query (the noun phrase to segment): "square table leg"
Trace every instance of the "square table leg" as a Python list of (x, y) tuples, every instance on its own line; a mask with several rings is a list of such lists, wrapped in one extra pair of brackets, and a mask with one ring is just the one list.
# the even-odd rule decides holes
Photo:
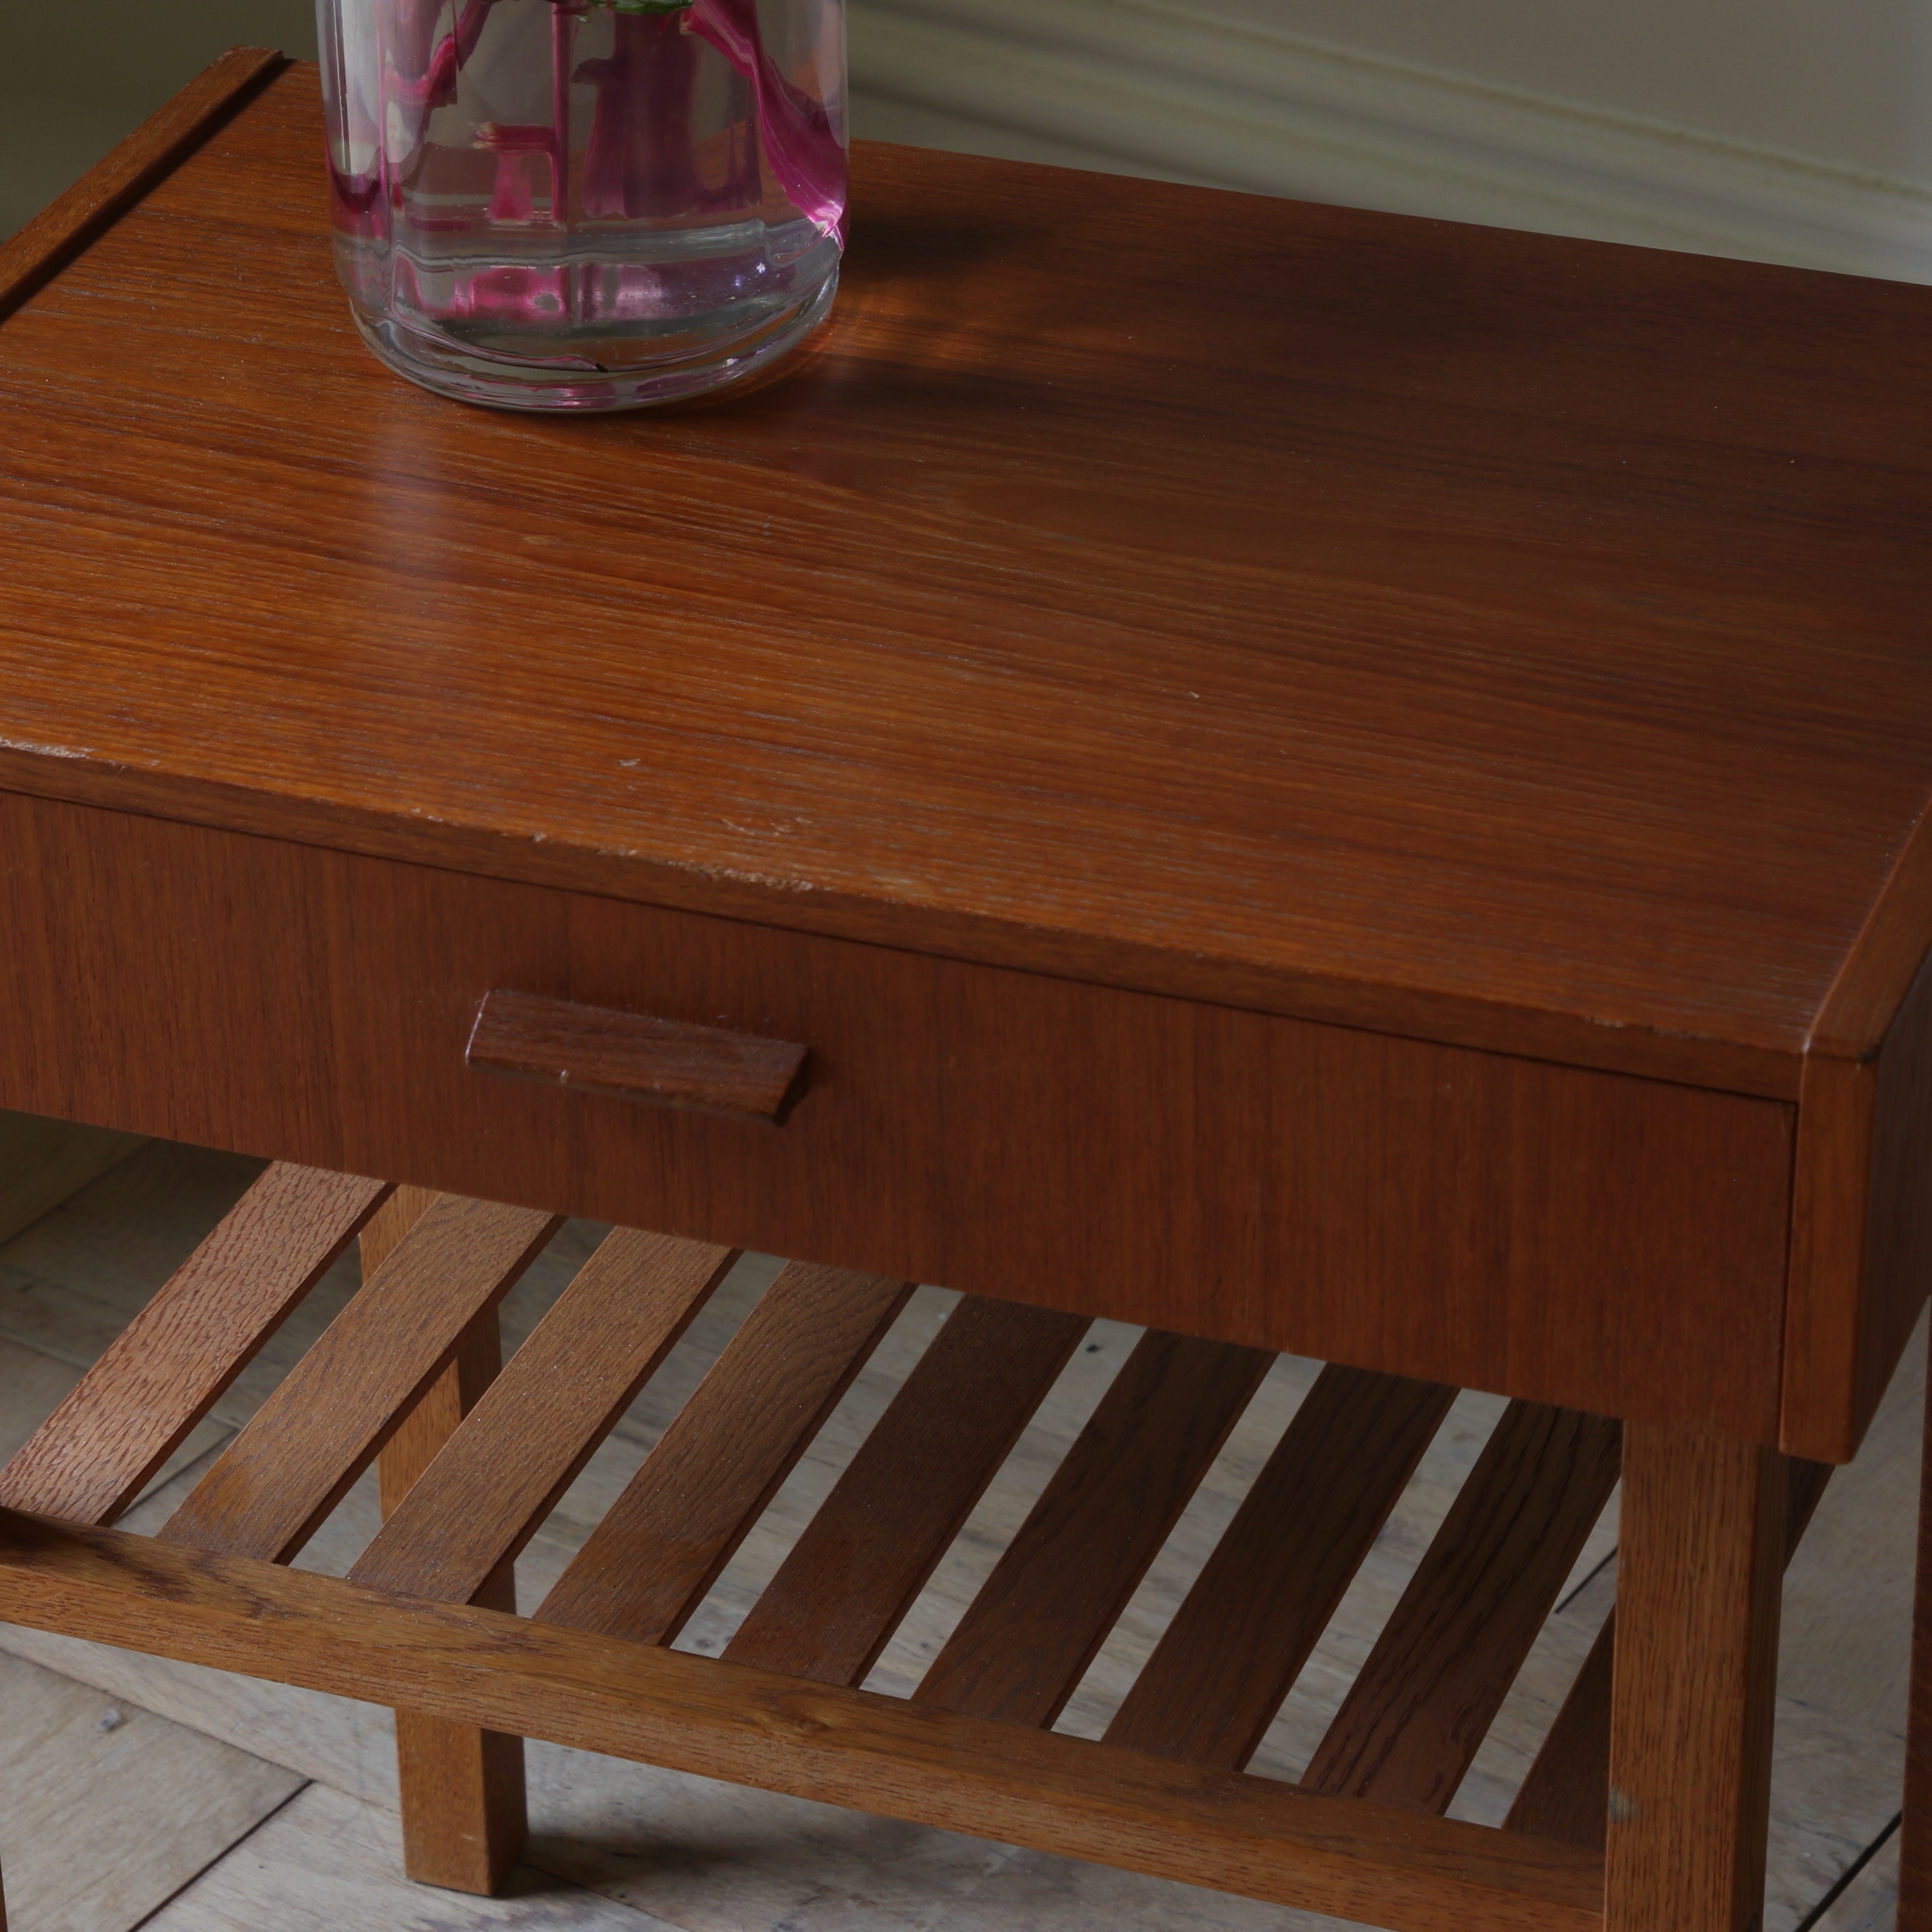
[(1781, 1578), (1786, 1535), (1788, 1460), (1774, 1451), (1659, 1426), (1626, 1426), (1611, 1748), (1610, 1820), (1606, 1850), (1606, 1932), (1756, 1932), (1762, 1915)]
[[(406, 1874), (412, 1880), (481, 1895), (497, 1892), (521, 1849), (527, 1828), (522, 1739), (416, 1712), (395, 1712), (400, 1803)], [(470, 1327), (456, 1359), (405, 1417), (378, 1460), (382, 1516), (389, 1516), (496, 1376), (502, 1364), (497, 1319), (494, 1307)], [(428, 1190), (399, 1187), (362, 1236), (363, 1267), (368, 1276), (436, 1197)], [(488, 1580), (473, 1600), (482, 1606), (514, 1613), (514, 1574), (507, 1564)]]

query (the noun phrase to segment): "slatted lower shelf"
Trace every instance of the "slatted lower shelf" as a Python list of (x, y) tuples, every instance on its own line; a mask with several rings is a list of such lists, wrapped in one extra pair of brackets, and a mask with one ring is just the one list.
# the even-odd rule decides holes
[(0, 1512), (0, 1618), (736, 1782), (826, 1800), (1399, 1928), (1486, 1925), (1574, 1932), (1600, 1924), (1601, 1861), (1576, 1847), (1357, 1802), (1307, 1797), (1279, 1781), (1208, 1769), (1074, 1738), (473, 1608), (426, 1604), (251, 1559), (211, 1555), (148, 1539)]
[[(1448, 1411), (1456, 1392), (1336, 1366), (1321, 1372), (1098, 1744), (1051, 1730), (1271, 1365), (1262, 1352), (1150, 1332), (1133, 1350), (908, 1700), (858, 1689), (1076, 1348), (1088, 1324), (1056, 1312), (968, 1298), (956, 1306), (717, 1659), (670, 1648), (903, 1306), (910, 1284), (792, 1262), (765, 1294), (530, 1618), (496, 1609), (512, 1563), (735, 1262), (729, 1250), (616, 1229), (443, 1440), (434, 1436), (346, 1582), (289, 1571), (285, 1566), (464, 1352), (560, 1223), (545, 1214), (285, 1166), (271, 1168), (0, 1476), (0, 1618), (395, 1706), (404, 1710), (848, 1804), (1399, 1929), (1600, 1924), (1610, 1640), (1584, 1669), (1502, 1830), (1444, 1817), (1617, 1479), (1616, 1424), (1520, 1402), (1507, 1408), (1296, 1786), (1244, 1771)], [(364, 1229), (368, 1281), (152, 1538), (107, 1528), (349, 1243)], [(1823, 1476), (1801, 1465), (1791, 1522), (1794, 1546)]]

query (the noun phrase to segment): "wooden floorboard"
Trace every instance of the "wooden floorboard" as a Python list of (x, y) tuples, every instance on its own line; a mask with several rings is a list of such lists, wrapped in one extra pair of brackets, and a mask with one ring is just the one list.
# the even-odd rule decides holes
[(400, 1879), (401, 1838), (392, 1814), (313, 1784), (148, 1921), (144, 1932), (675, 1932), (676, 1929), (614, 1900), (525, 1866), (512, 1871), (503, 1898), (484, 1898), (422, 1890)]
[(146, 1144), (141, 1136), (0, 1110), (0, 1244), (10, 1240)]
[(0, 1862), (13, 1932), (121, 1932), (140, 1923), (302, 1786), (299, 1775), (22, 1659), (0, 1654)]
[(1810, 1932), (1894, 1932), (1898, 1912), (1900, 1859), (1899, 1840), (1895, 1834), (1888, 1837), (1810, 1929)]
[[(1786, 1574), (1781, 1622), (1784, 1634), (1780, 1688), (1787, 1694), (1880, 1728), (1898, 1723), (1910, 1676), (1910, 1630), (1889, 1609), (1910, 1604), (1912, 1552), (1894, 1532), (1900, 1508), (1918, 1492), (1923, 1334), (1911, 1345), (1874, 1422), (1858, 1460), (1833, 1473), (1826, 1494)], [(1868, 1613), (1854, 1613), (1850, 1578), (1870, 1607)]]

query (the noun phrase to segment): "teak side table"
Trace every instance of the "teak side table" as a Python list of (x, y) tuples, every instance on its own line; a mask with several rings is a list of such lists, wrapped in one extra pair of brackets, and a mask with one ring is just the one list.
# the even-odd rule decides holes
[[(1932, 290), (877, 147), (857, 152), (854, 247), (836, 319), (805, 367), (728, 408), (574, 422), (489, 416), (418, 394), (364, 353), (332, 279), (314, 71), (231, 54), (0, 255), (1, 1106), (247, 1151), (276, 1163), (0, 1478), (0, 1616), (397, 1706), (411, 1871), (487, 1889), (519, 1842), (522, 1735), (836, 1800), (1402, 1929), (1746, 1932), (1761, 1910), (1780, 1574), (1832, 1464), (1851, 1457), (1925, 1295), (1932, 1232)], [(1242, 1769), (1457, 1388), (1512, 1402), (1299, 1786)], [(1148, 1333), (912, 1700), (855, 1688), (1093, 1316)], [(1276, 1351), (1330, 1363), (1100, 1744), (1051, 1725)], [(508, 1564), (741, 1246), (805, 1258), (789, 1265), (535, 1617), (511, 1614)], [(669, 1645), (917, 1280), (964, 1297), (721, 1660)], [(1442, 1816), (1619, 1469), (1624, 1483), (1618, 1608), (1501, 1830)], [(308, 1286), (359, 1234), (368, 1284), (155, 1538), (108, 1526)], [(565, 1214), (616, 1226), (528, 1343), (500, 1362), (495, 1304)], [(346, 1581), (284, 1567), (351, 1480), (380, 1457), (386, 1524)], [(1932, 1925), (1921, 1670), (1900, 1924)]]

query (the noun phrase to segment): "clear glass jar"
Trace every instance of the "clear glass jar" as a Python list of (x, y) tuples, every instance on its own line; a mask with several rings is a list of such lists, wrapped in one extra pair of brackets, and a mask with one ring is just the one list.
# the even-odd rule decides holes
[(794, 348), (829, 311), (837, 283), (846, 196), (844, 0), (319, 0), (337, 260), (359, 328), (382, 360), (427, 387), (473, 401), (512, 407), (609, 410), (679, 399), (744, 379)]

